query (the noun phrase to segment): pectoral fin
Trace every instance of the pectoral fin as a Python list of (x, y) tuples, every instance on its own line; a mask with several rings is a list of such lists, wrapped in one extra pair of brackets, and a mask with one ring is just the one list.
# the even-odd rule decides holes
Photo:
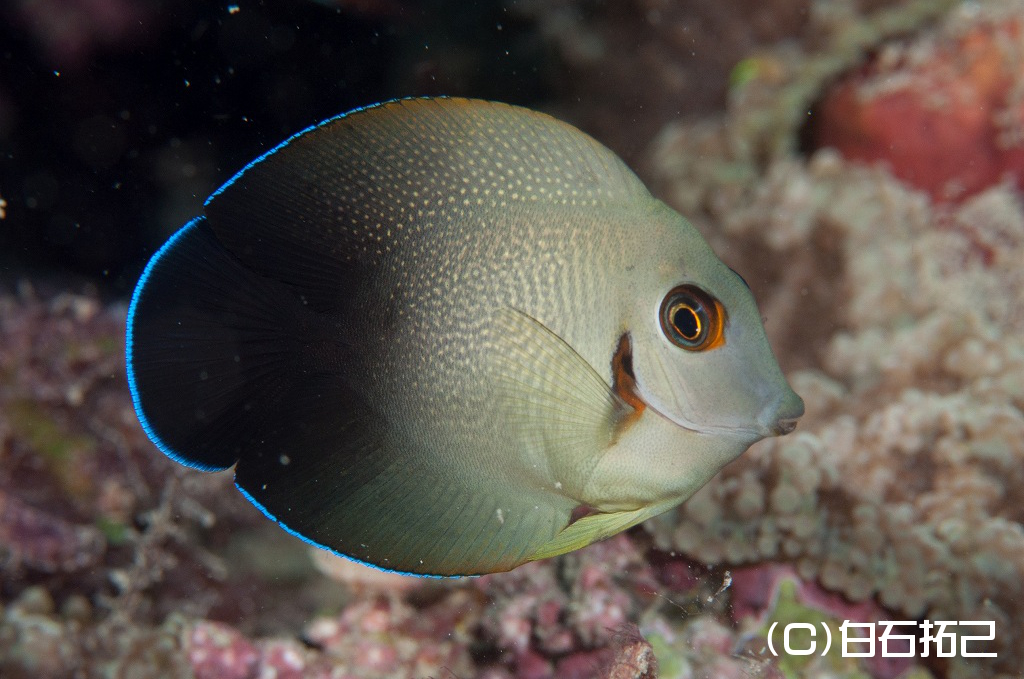
[(500, 331), (494, 356), (500, 385), (498, 406), (515, 437), (551, 474), (562, 490), (571, 497), (573, 490), (581, 490), (607, 448), (613, 442), (618, 422), (633, 409), (615, 395), (611, 387), (582, 356), (553, 331), (531, 316), (514, 308), (506, 307), (495, 312), (495, 326)]

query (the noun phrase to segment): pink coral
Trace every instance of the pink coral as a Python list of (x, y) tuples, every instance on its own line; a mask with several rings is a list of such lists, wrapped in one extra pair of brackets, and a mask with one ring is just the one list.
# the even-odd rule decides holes
[(1019, 99), (1024, 76), (1021, 48), (1022, 24), (1015, 8), (1007, 7), (1002, 16), (965, 10), (936, 31), (915, 36), (913, 40), (885, 44), (865, 66), (845, 76), (826, 93), (815, 126), (817, 145), (835, 147), (847, 158), (865, 161), (883, 161), (896, 176), (930, 193), (935, 199), (963, 198), (998, 183), (1007, 174), (1024, 188), (1024, 103)]
[(607, 679), (656, 679), (658, 675), (658, 663), (651, 645), (641, 634), (639, 629), (634, 625), (624, 625), (614, 638), (613, 655), (606, 672), (603, 676)]
[(559, 571), (549, 562), (527, 564), (510, 573), (485, 576), (473, 581), (495, 604), (486, 610), (482, 623), (484, 631), (500, 649), (509, 650), (517, 674), (535, 676), (585, 675), (591, 667), (595, 673), (612, 661), (620, 631), (635, 620), (643, 602), (649, 602), (658, 586), (653, 570), (627, 535), (619, 535), (564, 557)]
[(248, 679), (255, 676), (260, 656), (259, 650), (240, 633), (224, 624), (209, 622), (199, 622), (188, 634), (185, 646), (185, 651), (197, 679)]
[(329, 657), (347, 660), (357, 674), (376, 677), (398, 677), (437, 674), (442, 667), (456, 674), (467, 674), (472, 666), (465, 644), (460, 641), (461, 630), (476, 618), (477, 609), (467, 591), (455, 590), (430, 611), (418, 611), (396, 598), (375, 597), (354, 601), (338, 617), (317, 619), (307, 627), (305, 637)]
[(258, 679), (306, 679), (309, 675), (310, 664), (308, 651), (295, 641), (289, 640), (271, 640), (262, 646), (259, 664)]

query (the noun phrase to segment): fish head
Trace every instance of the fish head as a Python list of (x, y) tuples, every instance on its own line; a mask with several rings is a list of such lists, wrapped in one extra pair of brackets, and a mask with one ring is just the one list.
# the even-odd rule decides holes
[(754, 297), (743, 279), (723, 263), (691, 224), (666, 206), (658, 218), (659, 234), (632, 267), (635, 285), (629, 286), (634, 300), (627, 306), (626, 330), (634, 397), (656, 413), (698, 438), (724, 440), (729, 451), (740, 451), (761, 438), (789, 433), (805, 410), (803, 401), (788, 384), (770, 347)]

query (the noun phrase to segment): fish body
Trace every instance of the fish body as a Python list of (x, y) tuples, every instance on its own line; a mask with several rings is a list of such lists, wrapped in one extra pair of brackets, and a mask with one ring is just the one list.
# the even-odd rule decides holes
[(133, 297), (127, 328), (128, 370), (136, 410), (150, 438), (173, 459), (203, 469), (235, 468), (237, 487), (284, 528), (321, 547), (388, 570), (429, 575), (463, 575), (502, 571), (602, 539), (682, 502), (757, 439), (789, 431), (804, 409), (773, 358), (751, 293), (684, 218), (656, 199), (614, 154), (573, 127), (539, 113), (496, 103), (455, 99), (409, 99), (353, 111), (299, 134), (249, 165), (208, 199), (203, 215), (186, 225), (150, 260)]

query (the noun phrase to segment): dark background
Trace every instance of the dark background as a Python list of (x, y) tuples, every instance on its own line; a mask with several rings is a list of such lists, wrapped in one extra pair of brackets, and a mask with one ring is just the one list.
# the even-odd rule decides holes
[[(118, 29), (89, 26), (88, 18), (71, 13), (63, 18), (74, 25), (61, 29), (59, 18), (29, 16), (15, 4), (0, 4), (0, 194), (7, 202), (7, 218), (0, 222), (0, 264), (6, 277), (39, 270), (86, 276), (115, 291), (126, 292), (148, 255), (182, 222), (199, 211), (204, 197), (249, 160), (287, 136), (319, 120), (360, 105), (398, 96), (468, 93), (531, 105), (544, 97), (543, 79), (537, 76), (542, 51), (519, 22), (502, 17), (499, 4), (463, 4), (474, 12), (445, 12), (445, 2), (377, 3), (346, 11), (313, 2), (241, 2), (233, 13), (228, 3), (200, 2), (127, 3), (113, 9), (134, 14)], [(484, 51), (475, 26), (493, 26)], [(438, 26), (440, 16), (461, 20)]]
[(668, 119), (705, 114), (724, 106), (730, 68), (753, 48), (798, 31), (806, 16), (806, 2), (730, 0), (720, 2), (633, 0), (242, 0), (236, 3), (195, 0), (8, 0), (0, 4), (0, 196), (7, 201), (6, 218), (0, 222), (0, 282), (27, 276), (92, 281), (107, 295), (126, 297), (147, 258), (174, 230), (199, 211), (205, 197), (256, 156), (303, 128), (348, 109), (395, 97), (444, 94), (490, 98), (547, 110), (588, 130), (636, 166), (650, 139)]

